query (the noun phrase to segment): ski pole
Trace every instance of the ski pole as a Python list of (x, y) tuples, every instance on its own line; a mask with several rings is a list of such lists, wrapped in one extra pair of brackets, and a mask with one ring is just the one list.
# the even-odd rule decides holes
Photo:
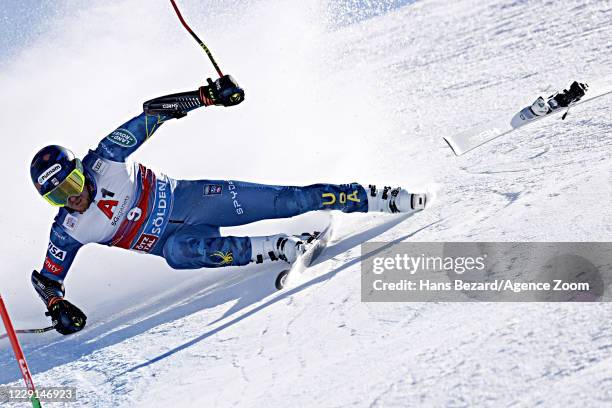
[(208, 56), (215, 69), (220, 77), (223, 77), (223, 74), (208, 48), (193, 31), (187, 24), (181, 14), (174, 0), (170, 0), (171, 3), (180, 21), (185, 28), (198, 43)]
[(0, 296), (0, 314), (19, 366), (20, 370), (29, 393), (31, 396), (30, 398), (33, 408), (41, 408), (41, 404), (37, 396), (36, 391), (26, 360), (11, 322), (8, 313), (1, 295)]
[(568, 107), (566, 112), (563, 115), (561, 119), (564, 120), (565, 120), (565, 119), (567, 116), (570, 110), (570, 107), (572, 106)]
[[(44, 333), (54, 329), (56, 327), (54, 326), (48, 326), (48, 327), (33, 329), (18, 329), (13, 331), (17, 334), (33, 334)], [(4, 339), (4, 338), (8, 337), (8, 333), (6, 333), (0, 335), (0, 340)]]

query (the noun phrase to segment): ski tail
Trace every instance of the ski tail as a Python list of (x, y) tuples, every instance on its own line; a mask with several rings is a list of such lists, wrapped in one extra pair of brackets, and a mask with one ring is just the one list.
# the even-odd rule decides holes
[(460, 156), (462, 153), (463, 152), (458, 152), (455, 148), (453, 144), (449, 139), (452, 140), (452, 139), (445, 137), (443, 137), (443, 139), (447, 144), (448, 146), (456, 156)]
[(299, 256), (293, 264), (287, 269), (278, 274), (275, 283), (275, 285), (278, 290), (282, 290), (290, 281), (290, 276), (300, 275), (305, 270), (314, 264), (314, 262), (318, 259), (325, 249), (333, 233), (333, 217), (330, 213), (328, 222), (324, 229), (319, 232), (313, 242), (310, 248), (307, 249), (306, 252)]
[(451, 136), (445, 136), (444, 139), (455, 155), (460, 156), (487, 142), (499, 137), (513, 130), (513, 129), (509, 121), (503, 121), (501, 122), (492, 122), (472, 128)]

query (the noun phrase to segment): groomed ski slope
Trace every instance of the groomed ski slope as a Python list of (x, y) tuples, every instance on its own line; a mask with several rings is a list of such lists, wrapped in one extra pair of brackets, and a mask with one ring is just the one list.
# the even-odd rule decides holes
[[(290, 291), (274, 292), (274, 278), (280, 266), (173, 272), (162, 260), (96, 246), (81, 251), (66, 281), (67, 297), (89, 314), (88, 328), (68, 338), (55, 333), (21, 337), (37, 386), (77, 386), (80, 406), (327, 407), (485, 406), (490, 407), (603, 407), (612, 405), (612, 308), (609, 304), (395, 303), (360, 302), (360, 243), (364, 241), (609, 241), (612, 234), (611, 99), (605, 98), (571, 111), (566, 120), (544, 120), (457, 159), (441, 138), (525, 106), (538, 96), (577, 80), (612, 78), (612, 7), (606, 1), (418, 1), (360, 22), (338, 26), (339, 6), (288, 1), (231, 4), (184, 2), (184, 15), (209, 43), (224, 70), (234, 75), (247, 91), (246, 103), (234, 109), (211, 109), (165, 125), (133, 158), (178, 178), (231, 178), (283, 184), (356, 181), (413, 187), (436, 183), (439, 190), (434, 208), (407, 219), (373, 215), (337, 216), (336, 237), (321, 261)], [(38, 38), (0, 68), (0, 85), (4, 90), (2, 130), (12, 149), (4, 164), (19, 176), (3, 180), (20, 199), (2, 203), (3, 249), (2, 292), (17, 327), (37, 327), (48, 324), (29, 282), (29, 272), (42, 263), (53, 212), (30, 187), (27, 164), (36, 149), (52, 141), (70, 146), (79, 155), (140, 108), (140, 102), (156, 95), (191, 88), (212, 71), (200, 50), (181, 29), (165, 2), (93, 2), (49, 19), (46, 38)], [(226, 231), (234, 234), (296, 230), (311, 221), (305, 217)], [(0, 384), (21, 384), (19, 374), (6, 340), (0, 343)]]

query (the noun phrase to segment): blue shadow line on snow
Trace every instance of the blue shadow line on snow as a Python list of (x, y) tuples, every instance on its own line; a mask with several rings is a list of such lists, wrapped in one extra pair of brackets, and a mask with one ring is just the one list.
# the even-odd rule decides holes
[[(240, 316), (189, 341), (143, 363), (133, 367), (108, 379), (106, 382), (110, 382), (121, 376), (148, 366), (169, 357), (222, 331), (270, 306), (311, 286), (328, 280), (340, 272), (367, 258), (371, 257), (404, 240), (412, 237), (422, 231), (442, 221), (438, 220), (422, 227), (389, 243), (378, 249), (362, 255), (347, 262), (335, 269), (329, 272), (319, 276), (272, 299), (262, 304)], [(363, 232), (347, 238), (326, 249), (325, 254), (320, 261), (315, 263), (315, 265), (331, 258), (361, 243), (369, 240), (377, 236), (408, 218), (411, 216), (403, 216)]]

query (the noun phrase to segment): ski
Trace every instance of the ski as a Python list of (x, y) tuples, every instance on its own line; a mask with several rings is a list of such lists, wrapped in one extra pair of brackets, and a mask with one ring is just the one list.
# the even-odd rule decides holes
[[(508, 118), (490, 122), (467, 130), (451, 136), (442, 137), (456, 156), (460, 156), (489, 142), (512, 132), (527, 125), (562, 112), (566, 113), (562, 116), (563, 120), (570, 108), (599, 98), (612, 93), (612, 86), (599, 86), (594, 89), (589, 88), (585, 93), (583, 97), (565, 106), (560, 106), (553, 108), (549, 108), (548, 112), (539, 116), (533, 111), (533, 107), (539, 102), (539, 106), (546, 106), (546, 102), (542, 98), (538, 98), (535, 103), (522, 109), (511, 118)], [(549, 102), (557, 95), (552, 95), (548, 102)]]
[(330, 220), (329, 224), (320, 232), (314, 234), (314, 241), (309, 244), (309, 248), (301, 255), (296, 260), (289, 268), (280, 272), (277, 276), (275, 283), (276, 289), (281, 290), (286, 287), (288, 280), (291, 275), (299, 274), (303, 273), (306, 269), (312, 265), (314, 261), (318, 258), (326, 247), (333, 232), (333, 221)]

